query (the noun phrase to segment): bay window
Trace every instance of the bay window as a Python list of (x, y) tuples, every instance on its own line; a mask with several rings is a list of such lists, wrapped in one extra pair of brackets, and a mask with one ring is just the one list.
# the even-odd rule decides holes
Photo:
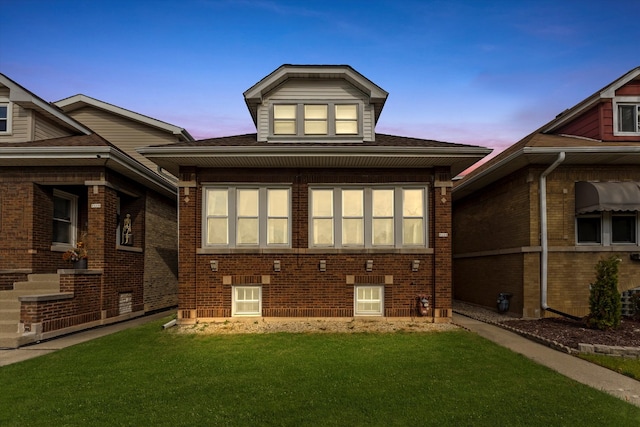
[(230, 187), (205, 187), (205, 191), (203, 239), (204, 246), (243, 247), (290, 247), (290, 188), (229, 186)]
[(328, 188), (318, 187), (310, 189), (310, 198), (309, 239), (311, 247), (355, 248), (416, 247), (426, 247), (426, 200), (427, 192), (425, 187), (395, 187), (348, 187)]

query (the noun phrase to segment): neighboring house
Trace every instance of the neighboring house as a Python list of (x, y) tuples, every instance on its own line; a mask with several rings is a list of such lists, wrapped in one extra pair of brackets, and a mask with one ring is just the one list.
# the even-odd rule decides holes
[[(146, 132), (146, 138), (136, 139), (141, 145), (171, 143), (193, 139), (187, 133), (175, 127), (81, 95), (60, 102), (61, 107), (74, 109), (68, 114), (0, 74), (0, 347), (13, 347), (98, 325), (116, 321), (177, 305), (177, 226), (175, 180), (151, 170), (133, 157), (140, 157), (130, 145), (117, 146), (131, 135), (137, 137)], [(88, 252), (87, 266), (73, 265), (63, 260), (63, 255), (81, 242)], [(112, 117), (113, 125), (100, 127)], [(100, 135), (94, 132), (93, 127), (100, 128)]]
[(179, 177), (179, 321), (183, 324), (220, 318), (251, 316), (274, 317), (339, 317), (372, 316), (405, 317), (420, 315), (420, 298), (430, 301), (424, 316), (433, 321), (449, 321), (451, 314), (451, 178), (491, 152), (486, 148), (375, 133), (375, 128), (388, 94), (349, 66), (315, 66), (283, 65), (243, 93), (258, 133), (144, 148), (140, 152), (164, 169)]
[(511, 293), (509, 311), (519, 316), (529, 317), (562, 314), (580, 317), (589, 314), (589, 288), (595, 277), (595, 266), (600, 259), (613, 255), (620, 257), (619, 291), (624, 292), (640, 286), (640, 257), (638, 213), (640, 204), (640, 68), (636, 68), (573, 107), (561, 113), (553, 120), (464, 177), (454, 188), (454, 298), (495, 308), (500, 293)]

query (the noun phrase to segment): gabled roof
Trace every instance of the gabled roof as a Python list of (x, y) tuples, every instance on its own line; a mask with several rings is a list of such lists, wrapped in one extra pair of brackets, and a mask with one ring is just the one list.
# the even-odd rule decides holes
[(177, 135), (180, 140), (185, 141), (193, 141), (194, 139), (185, 129), (126, 109), (82, 94), (78, 94), (55, 102), (54, 104), (60, 108), (65, 112), (70, 112), (80, 108), (90, 106), (97, 109), (103, 110), (152, 127), (162, 131)]
[(255, 124), (257, 124), (257, 110), (263, 99), (266, 95), (289, 79), (299, 78), (312, 79), (344, 79), (369, 97), (371, 103), (375, 105), (375, 121), (377, 121), (388, 96), (388, 93), (348, 65), (300, 65), (284, 64), (244, 92), (245, 101)]
[(213, 167), (281, 168), (292, 167), (327, 168), (342, 168), (346, 167), (359, 168), (371, 167), (382, 168), (416, 168), (440, 166), (451, 166), (451, 174), (457, 174), (489, 154), (491, 150), (483, 147), (388, 135), (378, 134), (375, 142), (343, 143), (314, 143), (300, 144), (259, 142), (256, 134), (234, 136), (208, 139), (186, 143), (180, 143), (148, 147), (137, 149), (140, 153), (171, 173), (177, 175), (180, 166)]
[(57, 123), (73, 131), (87, 135), (93, 132), (75, 120), (65, 114), (55, 106), (47, 102), (1, 73), (0, 75), (0, 84), (9, 88), (9, 100), (26, 108), (35, 110)]
[(546, 133), (552, 132), (581, 114), (585, 112), (600, 102), (605, 99), (613, 99), (617, 90), (626, 84), (640, 76), (640, 66), (626, 73), (622, 76), (589, 97), (572, 107), (562, 112), (553, 120), (541, 128), (539, 132)]
[(592, 164), (605, 165), (628, 164), (640, 164), (640, 144), (623, 141), (603, 141), (573, 136), (555, 134), (551, 133), (570, 120), (587, 111), (603, 99), (613, 98), (616, 90), (640, 76), (640, 67), (637, 67), (573, 107), (567, 110), (551, 121), (474, 170), (468, 174), (454, 186), (453, 193), (454, 200), (460, 199), (528, 165), (551, 165), (562, 151), (566, 156), (563, 164)]

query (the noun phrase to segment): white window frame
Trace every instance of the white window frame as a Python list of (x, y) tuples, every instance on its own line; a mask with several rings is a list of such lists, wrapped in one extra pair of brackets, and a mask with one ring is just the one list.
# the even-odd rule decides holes
[[(254, 317), (262, 315), (262, 286), (258, 285), (240, 285), (236, 286), (232, 286), (232, 316), (237, 317)], [(258, 300), (242, 300), (238, 299), (238, 292), (242, 289), (247, 289), (258, 290)], [(244, 311), (238, 310), (237, 304), (240, 302), (258, 302), (258, 311)]]
[(7, 118), (0, 118), (0, 121), (6, 121), (6, 130), (0, 130), (0, 135), (8, 135), (12, 134), (12, 116), (13, 104), (6, 98), (0, 96), (0, 106), (3, 106), (7, 108)]
[[(206, 248), (290, 248), (292, 239), (292, 218), (291, 187), (283, 185), (271, 185), (267, 186), (251, 185), (227, 185), (223, 186), (215, 185), (205, 185), (203, 189), (202, 220), (202, 246)], [(237, 199), (238, 190), (258, 190), (258, 244), (238, 244), (237, 227), (238, 222)], [(216, 217), (207, 213), (209, 190), (221, 190), (227, 192), (227, 242), (222, 244), (208, 243), (208, 218)], [(268, 243), (268, 221), (270, 218), (281, 219), (285, 218), (277, 216), (271, 217), (268, 214), (268, 195), (269, 190), (286, 190), (288, 197), (287, 230), (286, 243)]]
[[(638, 216), (636, 212), (606, 212), (602, 212), (583, 214), (576, 216), (575, 225), (575, 237), (576, 245), (585, 246), (616, 246), (620, 245), (633, 246), (638, 246), (639, 238)], [(613, 241), (613, 217), (618, 216), (635, 217), (635, 242), (619, 242)], [(581, 218), (596, 218), (600, 219), (600, 230), (601, 228), (600, 242), (583, 242), (579, 241), (578, 228), (578, 220)]]
[[(384, 285), (355, 285), (354, 288), (354, 316), (384, 316)], [(380, 297), (379, 299), (359, 300), (358, 295), (360, 289), (378, 289)], [(360, 302), (367, 303), (378, 303), (380, 306), (379, 310), (359, 310), (358, 307)]]
[[(363, 103), (357, 100), (316, 101), (299, 101), (284, 100), (275, 102), (271, 105), (269, 117), (270, 117), (269, 132), (270, 137), (279, 139), (296, 138), (310, 139), (335, 138), (354, 139), (363, 137), (363, 116), (364, 108)], [(326, 119), (327, 133), (305, 133), (305, 106), (310, 106), (312, 105), (322, 105), (327, 107), (327, 115)], [(276, 120), (274, 110), (277, 105), (296, 105), (295, 124), (295, 134), (287, 133), (275, 133), (275, 124)], [(336, 105), (356, 105), (356, 111), (357, 133), (337, 133), (336, 128), (336, 122), (345, 120), (336, 118)], [(312, 121), (317, 121), (321, 119), (312, 119)]]
[[(614, 97), (613, 102), (613, 134), (616, 136), (640, 136), (640, 123), (638, 123), (638, 114), (640, 114), (640, 96), (620, 96), (618, 97)], [(635, 124), (636, 130), (632, 132), (624, 131), (619, 130), (620, 125), (619, 108), (622, 105), (634, 105), (636, 109), (636, 120)]]
[[(77, 234), (78, 200), (78, 196), (55, 189), (54, 188), (53, 193), (54, 200), (56, 198), (68, 200), (70, 208), (68, 223), (70, 224), (69, 231), (70, 235), (69, 238), (70, 242), (60, 242), (54, 241), (52, 242), (54, 246), (71, 246), (75, 247), (76, 244)], [(52, 211), (52, 232), (53, 230), (53, 222), (58, 221), (62, 221), (62, 219), (56, 219), (54, 215), (56, 213)]]
[[(428, 211), (428, 187), (415, 185), (392, 185), (370, 186), (357, 185), (341, 186), (319, 186), (309, 186), (308, 233), (309, 248), (360, 249), (421, 248), (428, 248), (428, 226), (429, 222)], [(342, 199), (342, 190), (362, 189), (364, 194), (364, 212), (363, 245), (346, 245), (342, 243), (342, 222), (343, 218)], [(372, 190), (389, 189), (394, 191), (393, 235), (394, 235), (393, 243), (389, 245), (373, 245), (373, 223)], [(403, 229), (403, 190), (418, 189), (423, 191), (423, 244), (406, 244), (402, 241), (404, 236)], [(312, 192), (319, 190), (333, 190), (333, 244), (314, 244), (313, 211), (313, 201)]]

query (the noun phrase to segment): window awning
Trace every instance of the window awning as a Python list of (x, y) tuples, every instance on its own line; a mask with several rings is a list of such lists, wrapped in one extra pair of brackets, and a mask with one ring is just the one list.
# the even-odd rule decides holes
[(640, 211), (640, 183), (634, 182), (576, 182), (575, 187), (575, 200), (576, 214), (581, 214), (589, 212), (608, 211)]

